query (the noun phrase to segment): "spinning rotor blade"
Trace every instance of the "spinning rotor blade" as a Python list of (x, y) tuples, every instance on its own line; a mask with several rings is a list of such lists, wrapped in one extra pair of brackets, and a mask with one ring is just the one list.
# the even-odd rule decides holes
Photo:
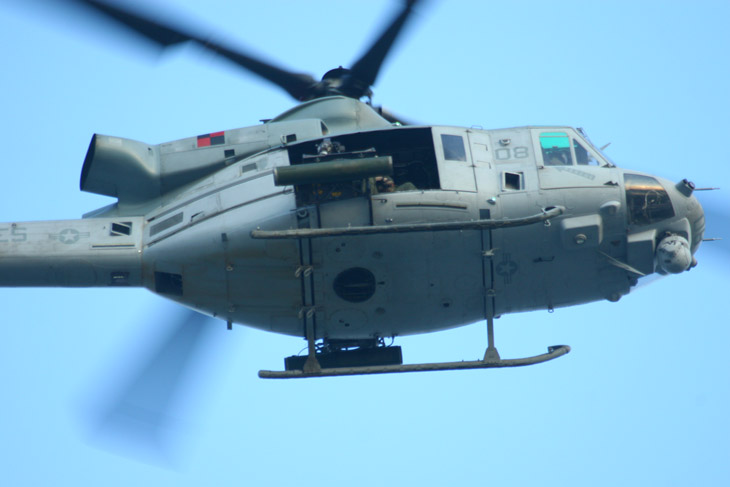
[(345, 91), (349, 88), (352, 90), (362, 89), (361, 93), (354, 91), (348, 95), (354, 98), (360, 98), (369, 94), (369, 87), (375, 83), (380, 69), (385, 59), (401, 31), (412, 13), (414, 6), (419, 0), (406, 0), (402, 10), (374, 43), (368, 51), (356, 61), (350, 70), (350, 78), (345, 84)]
[(320, 81), (315, 80), (311, 75), (292, 72), (245, 53), (239, 49), (233, 49), (168, 24), (164, 24), (140, 13), (120, 7), (115, 4), (99, 0), (54, 0), (68, 4), (83, 6), (125, 27), (164, 48), (187, 42), (192, 42), (279, 86), (297, 100), (304, 101), (326, 96), (342, 95), (357, 99), (372, 95), (370, 87), (374, 84), (382, 65), (398, 36), (412, 13), (414, 5), (420, 0), (404, 0), (403, 8), (372, 45), (354, 64), (351, 69), (339, 68), (328, 71)]
[(79, 4), (87, 7), (122, 25), (164, 48), (187, 42), (193, 42), (208, 50), (225, 58), (243, 68), (273, 83), (282, 88), (293, 97), (299, 100), (306, 99), (317, 81), (310, 75), (291, 72), (253, 57), (238, 50), (234, 50), (212, 41), (145, 17), (141, 14), (129, 11), (99, 0), (62, 0), (68, 3)]
[(92, 421), (94, 439), (106, 444), (112, 443), (125, 448), (132, 448), (134, 453), (146, 449), (149, 453), (160, 454), (167, 437), (167, 429), (174, 426), (172, 419), (176, 408), (175, 400), (178, 393), (189, 381), (193, 366), (215, 327), (208, 323), (209, 317), (190, 310), (185, 310), (177, 317), (178, 321), (164, 338), (129, 376), (102, 406), (93, 412)]

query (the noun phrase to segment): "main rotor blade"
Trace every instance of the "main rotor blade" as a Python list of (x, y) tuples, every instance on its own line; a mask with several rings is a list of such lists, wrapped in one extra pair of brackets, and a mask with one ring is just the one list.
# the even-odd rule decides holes
[(359, 58), (350, 69), (352, 78), (351, 84), (363, 85), (364, 92), (359, 96), (365, 96), (370, 88), (375, 82), (381, 67), (385, 59), (402, 29), (411, 15), (414, 5), (420, 0), (406, 0), (401, 11), (373, 44), (368, 51)]
[(195, 362), (215, 327), (208, 323), (209, 317), (190, 310), (186, 310), (177, 317), (178, 321), (148, 357), (142, 359), (137, 369), (133, 371), (105, 403), (93, 412), (92, 423), (95, 440), (101, 440), (105, 445), (133, 449), (132, 453), (147, 449), (146, 453), (161, 454), (166, 438), (167, 428), (173, 425), (171, 418), (176, 409), (175, 402), (176, 396), (189, 379)]
[(135, 12), (129, 11), (99, 0), (62, 0), (69, 3), (81, 4), (98, 12), (144, 37), (156, 43), (162, 47), (168, 47), (187, 42), (193, 42), (212, 52), (217, 54), (245, 69), (273, 83), (282, 88), (293, 97), (300, 100), (308, 97), (312, 86), (316, 84), (316, 80), (308, 74), (294, 73), (244, 53), (240, 50), (235, 50), (207, 39), (195, 35), (172, 26), (163, 24)]

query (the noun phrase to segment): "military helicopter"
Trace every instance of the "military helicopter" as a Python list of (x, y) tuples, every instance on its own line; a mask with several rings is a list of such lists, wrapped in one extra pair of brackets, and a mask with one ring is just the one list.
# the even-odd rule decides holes
[[(81, 190), (118, 198), (116, 204), (90, 212), (81, 220), (6, 223), (0, 226), (0, 286), (140, 286), (223, 321), (305, 338), (308, 355), (287, 358), (284, 371), (260, 371), (261, 378), (290, 378), (530, 365), (558, 357), (570, 351), (568, 346), (549, 347), (548, 353), (520, 359), (501, 359), (493, 340), (494, 318), (510, 313), (575, 305), (605, 299), (618, 302), (644, 275), (681, 273), (696, 265), (695, 254), (704, 234), (704, 217), (690, 181), (675, 182), (616, 167), (582, 130), (568, 127), (523, 127), (493, 130), (405, 124), (401, 118), (371, 104), (371, 89), (382, 63), (417, 2), (407, 1), (379, 38), (351, 68), (334, 68), (319, 80), (291, 72), (209, 40), (98, 0), (77, 0), (163, 46), (192, 41), (277, 85), (302, 103), (261, 125), (204, 134), (157, 145), (97, 134), (93, 137), (82, 169)], [(460, 326), (486, 319), (489, 339), (483, 361), (403, 365), (400, 347), (386, 345), (386, 339)]]

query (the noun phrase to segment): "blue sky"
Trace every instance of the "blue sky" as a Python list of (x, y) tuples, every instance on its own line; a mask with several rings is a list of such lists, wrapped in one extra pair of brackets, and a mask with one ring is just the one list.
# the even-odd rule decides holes
[[(730, 271), (726, 242), (702, 246), (696, 270), (657, 281), (614, 303), (602, 302), (573, 308), (506, 316), (497, 321), (497, 344), (503, 357), (532, 355), (553, 344), (568, 343), (574, 351), (557, 361), (528, 368), (279, 382), (258, 380), (256, 370), (281, 368), (283, 357), (300, 351), (305, 342), (241, 327), (227, 333), (222, 322), (178, 414), (184, 425), (171, 440), (176, 469), (166, 468), (93, 448), (84, 440), (83, 412), (119, 379), (115, 367), (133, 362), (165, 329), (175, 307), (142, 289), (0, 289), (0, 384), (0, 482), (4, 485), (329, 485), (461, 485), (491, 482), (500, 485), (728, 485), (730, 481), (730, 334), (725, 303)], [(375, 87), (375, 102), (423, 123), (495, 128), (547, 124), (582, 126), (618, 165), (678, 180), (687, 177), (701, 186), (721, 186), (725, 190), (699, 195), (706, 207), (728, 208), (730, 110), (728, 1), (496, 2), (434, 0), (425, 5), (388, 60)], [(110, 199), (77, 191), (80, 169), (92, 133), (103, 133), (154, 143), (250, 125), (293, 106), (286, 94), (190, 47), (158, 57), (120, 40), (114, 30), (85, 23), (37, 3), (5, 2), (0, 9), (0, 132), (5, 140), (0, 168), (0, 221), (69, 219), (110, 203)], [(395, 4), (386, 0), (252, 2), (167, 0), (154, 3), (161, 13), (167, 7), (229, 41), (316, 76), (357, 58)], [(482, 356), (487, 336), (482, 322), (461, 329), (399, 340), (407, 362), (473, 359)], [(708, 220), (708, 237), (727, 235), (727, 222)]]

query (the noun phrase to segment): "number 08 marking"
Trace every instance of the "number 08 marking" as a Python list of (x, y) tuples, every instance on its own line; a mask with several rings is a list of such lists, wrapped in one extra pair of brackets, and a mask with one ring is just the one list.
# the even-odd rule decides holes
[(520, 146), (512, 148), (500, 148), (495, 151), (495, 156), (497, 160), (521, 159), (529, 157), (529, 152), (528, 147), (524, 146)]

